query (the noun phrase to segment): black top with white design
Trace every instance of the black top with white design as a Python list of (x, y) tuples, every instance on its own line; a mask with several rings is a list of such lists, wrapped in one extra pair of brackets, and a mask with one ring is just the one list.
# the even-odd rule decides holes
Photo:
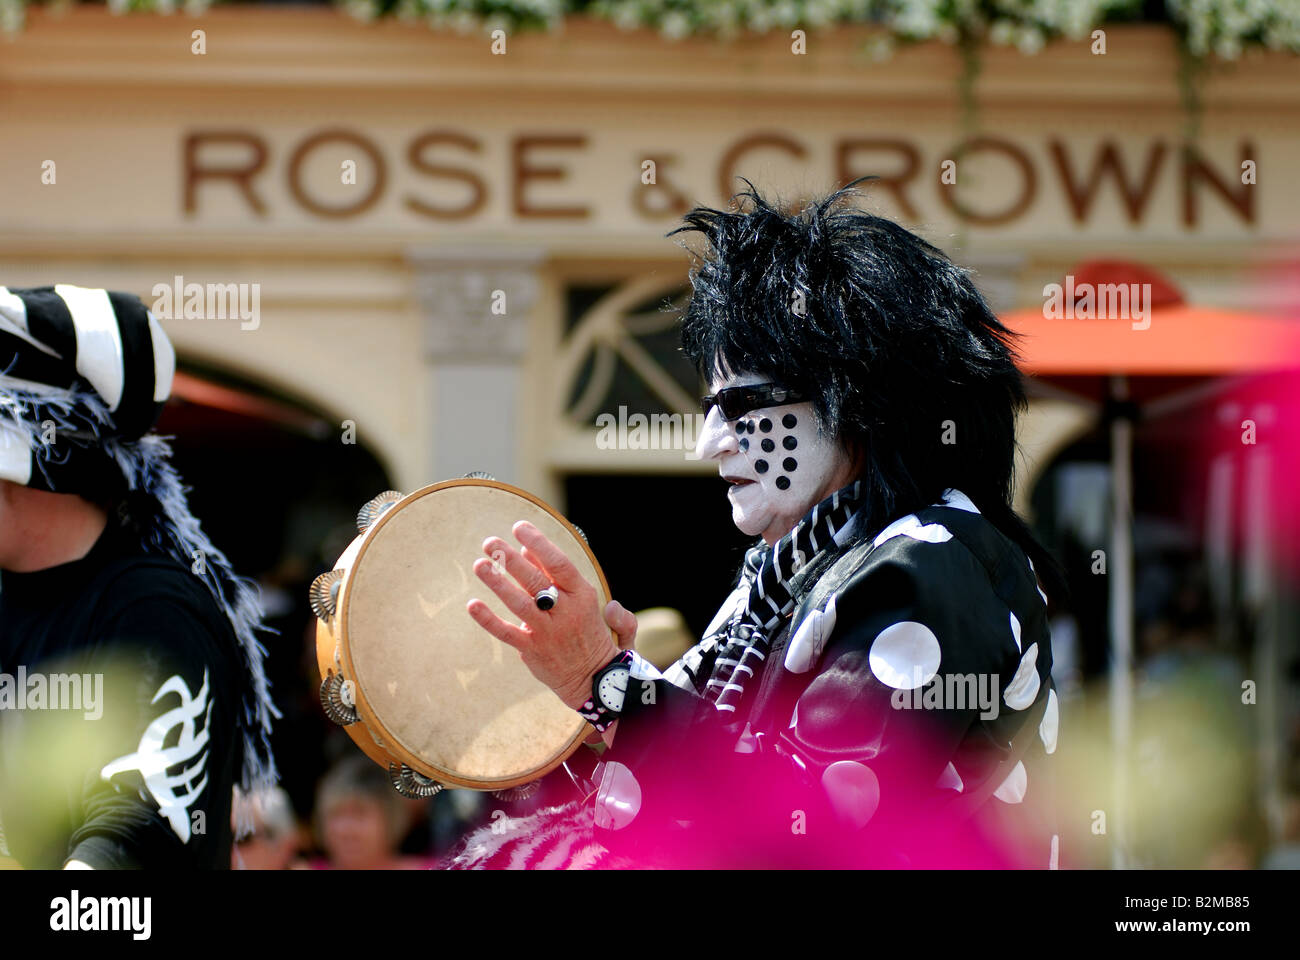
[(0, 581), (0, 820), (11, 855), (27, 868), (57, 868), (73, 858), (96, 868), (230, 867), (232, 789), (242, 757), (236, 726), (238, 648), (230, 627), (203, 582), (173, 560), (142, 553), (113, 522), (83, 559), (29, 574), (4, 573)]

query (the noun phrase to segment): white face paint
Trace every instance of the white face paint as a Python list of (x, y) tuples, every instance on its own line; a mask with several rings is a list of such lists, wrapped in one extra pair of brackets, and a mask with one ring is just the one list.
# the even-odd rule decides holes
[[(717, 405), (710, 411), (695, 450), (700, 459), (717, 461), (720, 476), (732, 483), (727, 493), (736, 527), (748, 536), (761, 535), (770, 545), (779, 541), (815, 504), (852, 481), (850, 457), (831, 439), (818, 436), (811, 401), (752, 410), (733, 421), (725, 421)], [(770, 382), (766, 377), (749, 374), (735, 374), (709, 382), (709, 393), (715, 394), (724, 388)]]

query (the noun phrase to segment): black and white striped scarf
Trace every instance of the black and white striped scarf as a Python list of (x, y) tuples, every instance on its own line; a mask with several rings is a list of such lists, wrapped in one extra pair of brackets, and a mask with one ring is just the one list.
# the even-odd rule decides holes
[(0, 288), (0, 479), (49, 492), (84, 495), (97, 500), (131, 497), (132, 519), (139, 527), (144, 551), (171, 557), (190, 570), (196, 556), (203, 557), (200, 576), (234, 629), (246, 670), (241, 726), (244, 748), (243, 787), (249, 791), (274, 784), (276, 777), (269, 742), (272, 718), (280, 716), (270, 698), (258, 633), (264, 631), (261, 605), (253, 585), (235, 574), (223, 553), (212, 544), (189, 509), (184, 486), (169, 460), (172, 450), (162, 437), (149, 433), (171, 392), (176, 356), (164, 331), (139, 298), (131, 294), (66, 285), (23, 289)]
[(801, 569), (817, 561), (824, 552), (837, 548), (836, 535), (844, 530), (861, 501), (861, 483), (856, 481), (821, 501), (785, 536), (773, 546), (760, 545), (748, 550), (739, 587), (749, 587), (744, 601), (722, 627), (704, 638), (680, 663), (694, 682), (708, 668), (710, 672), (702, 693), (715, 704), (716, 709), (739, 718), (748, 683), (761, 668), (777, 628), (793, 611), (797, 601), (789, 589), (789, 579)]

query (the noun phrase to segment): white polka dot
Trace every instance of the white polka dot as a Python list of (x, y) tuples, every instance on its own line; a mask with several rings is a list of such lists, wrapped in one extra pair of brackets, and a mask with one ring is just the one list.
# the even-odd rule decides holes
[(1050, 755), (1054, 752), (1057, 746), (1057, 740), (1059, 725), (1059, 708), (1055, 690), (1049, 690), (1048, 701), (1039, 729), (1039, 733), (1045, 747), (1046, 753)]
[(758, 752), (759, 747), (758, 740), (758, 736), (753, 732), (749, 723), (747, 722), (743, 731), (738, 739), (734, 749), (736, 753), (748, 754)]
[(808, 772), (806, 763), (803, 758), (796, 753), (790, 753), (789, 758), (793, 764), (797, 767), (802, 775), (806, 778)]
[(954, 766), (950, 761), (936, 783), (936, 788), (941, 789), (950, 789), (960, 793), (964, 791), (964, 783)]
[(1021, 625), (1018, 619), (1012, 610), (1010, 613), (1010, 625), (1014, 641), (1018, 651), (1022, 651), (1021, 640)]
[(871, 769), (860, 763), (852, 761), (839, 761), (828, 766), (822, 775), (822, 785), (826, 792), (831, 807), (839, 820), (854, 830), (865, 825), (875, 813), (880, 801), (880, 788), (878, 779)]
[(910, 514), (895, 521), (883, 529), (873, 541), (873, 546), (878, 546), (888, 540), (898, 536), (906, 536), (915, 540), (932, 543), (942, 543), (952, 539), (952, 533), (940, 523), (922, 524), (915, 514)]
[(970, 499), (962, 492), (952, 488), (945, 490), (942, 496), (943, 501), (942, 505), (972, 513), (979, 514), (980, 512)]
[(787, 648), (784, 662), (786, 669), (793, 673), (802, 673), (807, 671), (819, 660), (836, 622), (835, 597), (833, 596), (824, 611), (815, 611), (808, 615), (799, 627)]
[(1014, 710), (1022, 710), (1028, 708), (1036, 699), (1040, 685), (1036, 662), (1038, 649), (1036, 642), (1024, 654), (1015, 675), (1004, 691), (1004, 702)]
[(1022, 761), (1018, 762), (1016, 766), (993, 794), (997, 799), (1009, 804), (1017, 804), (1022, 802), (1026, 794), (1027, 788), (1027, 772)]
[(633, 821), (639, 812), (642, 802), (642, 792), (639, 784), (627, 766), (614, 761), (601, 763), (597, 779), (599, 783), (595, 806), (595, 822), (598, 827), (614, 830), (622, 829)]
[(1030, 571), (1034, 578), (1035, 587), (1045, 605), (1049, 604), (1047, 596), (1038, 584), (1038, 582), (1035, 569), (1031, 558), (1027, 558)]
[(914, 689), (928, 683), (938, 672), (941, 656), (940, 645), (934, 633), (923, 624), (913, 621), (902, 621), (885, 628), (874, 640), (869, 653), (869, 666), (879, 682), (896, 689)]

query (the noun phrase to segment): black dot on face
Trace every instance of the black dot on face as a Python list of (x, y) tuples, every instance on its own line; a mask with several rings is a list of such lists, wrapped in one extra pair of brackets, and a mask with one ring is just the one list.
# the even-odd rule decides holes
[(785, 450), (794, 450), (797, 446), (797, 440), (793, 435), (784, 437), (782, 444)]
[(785, 476), (779, 476), (775, 482), (776, 487), (781, 490), (785, 490), (789, 488), (791, 482), (789, 478)]
[(769, 438), (764, 438), (761, 442), (761, 446), (764, 452), (770, 453), (774, 451), (775, 447), (774, 441)]
[(745, 434), (747, 431), (747, 426), (745, 421), (740, 421), (736, 423), (734, 430), (738, 434)]
[(739, 446), (741, 451), (748, 451), (749, 447), (749, 440), (746, 438), (742, 438), (739, 442)]
[(782, 422), (783, 426), (788, 429), (793, 429), (797, 424), (797, 417), (793, 414), (788, 413), (783, 417)]
[(784, 459), (782, 466), (784, 470), (791, 473), (796, 471), (798, 465), (796, 459), (792, 457), (788, 457)]
[(759, 474), (763, 474), (767, 472), (769, 466), (766, 460), (760, 459), (755, 462), (755, 469)]
[(765, 417), (759, 422), (759, 428), (763, 433), (768, 433), (774, 428), (771, 420)]

